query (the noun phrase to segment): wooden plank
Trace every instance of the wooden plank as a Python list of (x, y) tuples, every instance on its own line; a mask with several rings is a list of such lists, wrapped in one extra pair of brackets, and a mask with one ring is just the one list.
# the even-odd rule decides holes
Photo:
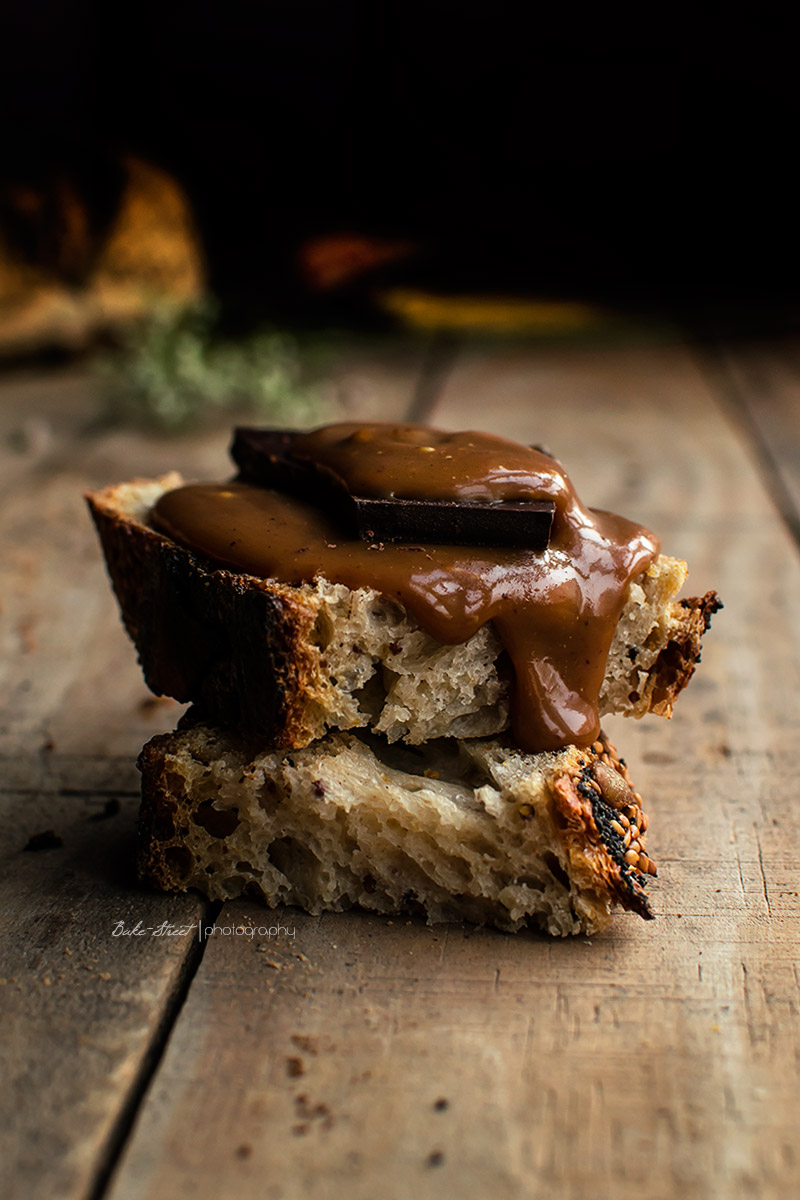
[[(0, 773), (4, 802), (1, 899), (5, 930), (0, 948), (0, 993), (8, 1058), (4, 1078), (0, 1143), (4, 1196), (79, 1198), (94, 1195), (104, 1180), (192, 970), (197, 952), (193, 932), (171, 937), (155, 934), (165, 921), (189, 926), (210, 909), (199, 897), (163, 897), (140, 890), (133, 879), (134, 827), (138, 788), (135, 757), (152, 734), (173, 727), (182, 708), (149, 696), (122, 628), (82, 496), (85, 489), (177, 467), (190, 477), (228, 475), (227, 428), (170, 439), (128, 430), (87, 429), (97, 405), (96, 383), (83, 372), (15, 377), (0, 385), (0, 514), (5, 549), (0, 559), (0, 687), (5, 701), (0, 718)], [(374, 408), (388, 417), (404, 415), (415, 389), (422, 353), (372, 348), (366, 352), (343, 346), (334, 377), (350, 392), (350, 414)], [(31, 836), (51, 831), (58, 846), (35, 853), (24, 850)], [(119, 922), (151, 931), (140, 937), (114, 937)]]
[[(733, 934), (701, 945), (689, 919), (666, 918), (650, 940), (621, 920), (611, 936), (569, 945), (458, 928), (437, 929), (358, 914), (316, 920), (290, 909), (275, 917), (240, 904), (227, 906), (217, 923), (222, 930), (270, 922), (289, 931), (271, 939), (223, 936), (212, 939), (111, 1193), (111, 1200), (191, 1194), (200, 1197), (437, 1197), (441, 1195), (519, 1197), (748, 1195), (747, 1179), (765, 1186), (788, 1183), (785, 1160), (794, 1140), (796, 1087), (780, 1062), (792, 1039), (779, 1036), (793, 982), (770, 968), (771, 949), (757, 943), (744, 949)], [(214, 1088), (213, 1078), (238, 1079), (234, 1090)], [(735, 998), (747, 988), (747, 1016), (737, 1010)], [(719, 1096), (722, 1108), (708, 1111), (708, 1097)], [(747, 954), (747, 976), (738, 963)]]
[[(563, 943), (348, 914), (317, 920), (288, 910), (279, 921), (295, 935), (212, 937), (113, 1184), (111, 1200), (154, 1200), (164, 1195), (192, 1195), (195, 1199), (416, 1197), (627, 1198), (791, 1197), (800, 1189), (796, 1128), (800, 1089), (800, 874), (794, 800), (800, 657), (800, 563), (753, 469), (747, 447), (730, 429), (708, 384), (680, 346), (651, 350), (470, 353), (458, 365), (433, 416), (439, 425), (483, 427), (548, 444), (567, 461), (585, 499), (649, 520), (663, 533), (668, 551), (690, 557), (695, 590), (717, 586), (727, 602), (709, 638), (702, 668), (672, 722), (614, 723), (651, 812), (650, 844), (662, 871), (653, 893), (658, 919), (649, 925), (620, 914), (606, 935)], [(226, 905), (217, 922), (224, 927), (277, 920), (250, 904)]]
[(744, 425), (751, 439), (767, 487), (796, 537), (800, 537), (800, 339), (795, 337), (778, 340), (746, 342), (732, 346), (724, 345), (715, 352), (704, 351), (701, 360), (717, 385), (729, 399), (734, 417)]
[[(5, 701), (0, 719), (0, 771), (4, 801), (0, 906), (4, 914), (0, 973), (6, 1065), (0, 1156), (5, 1174), (3, 1195), (25, 1197), (83, 1197), (92, 1191), (124, 1123), (127, 1106), (135, 1099), (149, 1055), (180, 996), (193, 947), (192, 937), (113, 938), (116, 922), (156, 929), (166, 920), (191, 924), (209, 909), (198, 897), (171, 901), (139, 890), (131, 868), (138, 781), (134, 758), (143, 738), (172, 725), (179, 707), (151, 703), (119, 621), (81, 495), (88, 482), (94, 482), (83, 453), (81, 429), (94, 407), (90, 380), (72, 372), (52, 379), (31, 378), (4, 383), (0, 406), (4, 434), (2, 509), (4, 552), (0, 564), (2, 594), (0, 680)], [(36, 853), (24, 851), (29, 839), (52, 830), (55, 846)]]
[[(3, 1026), (3, 1119), (0, 1128), (3, 1197), (38, 1198), (89, 1196), (124, 1123), (127, 1105), (137, 1097), (147, 1058), (180, 997), (185, 973), (192, 963), (194, 925), (210, 908), (197, 897), (173, 898), (148, 894), (137, 886), (131, 868), (137, 800), (118, 794), (64, 796), (40, 792), (5, 796), (0, 887), (3, 930), (0, 936), (0, 1009)], [(30, 838), (50, 830), (61, 845), (25, 853)], [(137, 937), (112, 936), (120, 921), (128, 931), (138, 925), (149, 932)], [(187, 930), (184, 936), (157, 935), (165, 922)]]

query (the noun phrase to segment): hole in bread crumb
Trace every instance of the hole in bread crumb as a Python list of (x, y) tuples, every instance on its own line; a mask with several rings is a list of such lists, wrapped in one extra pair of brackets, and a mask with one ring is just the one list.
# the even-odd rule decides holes
[(272, 813), (284, 798), (276, 782), (267, 776), (257, 794), (257, 801), (260, 808), (267, 813)]
[(247, 881), (240, 876), (228, 876), (223, 880), (219, 886), (221, 892), (229, 898), (233, 898), (237, 897), (242, 893)]
[(175, 836), (175, 831), (173, 819), (171, 814), (167, 812), (159, 812), (154, 819), (152, 827), (152, 835), (155, 840), (160, 841), (166, 841)]
[(279, 871), (296, 884), (301, 877), (309, 876), (319, 868), (319, 860), (307, 846), (294, 838), (286, 836), (272, 842), (269, 848), (269, 860)]
[(550, 851), (546, 851), (543, 856), (544, 861), (553, 876), (565, 889), (569, 891), (571, 886), (569, 877), (563, 868), (555, 854)]
[(185, 797), (186, 793), (186, 781), (184, 777), (175, 771), (168, 769), (164, 772), (167, 788), (170, 794), (175, 797)]
[(198, 806), (193, 818), (194, 822), (205, 830), (213, 837), (222, 839), (233, 833), (240, 823), (237, 808), (218, 810), (211, 801), (205, 801)]
[(381, 714), (387, 698), (387, 689), (381, 674), (376, 672), (366, 682), (363, 686), (355, 690), (352, 694), (360, 712), (367, 716), (370, 722), (376, 722)]
[[(542, 892), (546, 890), (546, 883), (540, 879), (529, 876), (520, 876), (516, 881), (518, 884), (526, 887), (533, 891)], [(564, 874), (562, 870), (561, 874)]]
[(173, 846), (166, 849), (164, 856), (165, 863), (172, 873), (181, 879), (186, 878), (191, 872), (194, 866), (194, 859), (190, 851), (184, 846)]

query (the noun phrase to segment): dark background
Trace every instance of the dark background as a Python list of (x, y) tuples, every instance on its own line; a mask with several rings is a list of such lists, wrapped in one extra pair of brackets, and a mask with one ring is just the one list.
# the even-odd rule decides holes
[(214, 289), (228, 305), (259, 313), (301, 308), (304, 300), (294, 265), (298, 245), (308, 236), (341, 230), (418, 239), (426, 251), (411, 268), (415, 281), (443, 288), (477, 288), (604, 299), (645, 308), (693, 313), (728, 307), (753, 314), (793, 309), (798, 299), (796, 198), (793, 181), (800, 107), (792, 30), (724, 8), (703, 11), (566, 7), (553, 12), (532, 5), (299, 0), (271, 3), (101, 5), (88, 0), (13, 0), (5, 9), (0, 80), (3, 179), (42, 178), (65, 165), (80, 177), (99, 226), (114, 212), (120, 153), (131, 150), (168, 168), (185, 185), (197, 213)]

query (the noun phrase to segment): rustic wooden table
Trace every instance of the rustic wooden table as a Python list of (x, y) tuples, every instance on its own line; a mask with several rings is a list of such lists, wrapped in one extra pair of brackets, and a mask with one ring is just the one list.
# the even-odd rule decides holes
[[(662, 533), (666, 550), (691, 561), (693, 593), (716, 587), (726, 602), (708, 638), (702, 667), (670, 724), (655, 720), (613, 726), (651, 811), (650, 845), (660, 865), (653, 924), (621, 913), (603, 937), (565, 941), (353, 914), (313, 918), (295, 909), (269, 915), (252, 902), (213, 906), (194, 895), (169, 897), (140, 890), (131, 869), (139, 746), (177, 720), (178, 705), (148, 697), (120, 623), (81, 497), (84, 488), (177, 466), (191, 477), (226, 471), (225, 438), (219, 434), (172, 440), (86, 430), (93, 388), (81, 374), (6, 380), (0, 390), (2, 531), (2, 893), (3, 1195), (25, 1199), (256, 1200), (478, 1197), (568, 1200), (800, 1196), (800, 856), (796, 829), (800, 647), (800, 346), (786, 343), (729, 350), (691, 349), (677, 343), (589, 349), (462, 349), (443, 367), (415, 353), (351, 355), (339, 375), (355, 412), (392, 418), (424, 410), (441, 425), (482, 427), (550, 445), (567, 463), (584, 499), (638, 517)], [(280, 925), (273, 935), (196, 937), (197, 922), (222, 928)], [(145, 936), (115, 937), (121, 923), (150, 930)]]

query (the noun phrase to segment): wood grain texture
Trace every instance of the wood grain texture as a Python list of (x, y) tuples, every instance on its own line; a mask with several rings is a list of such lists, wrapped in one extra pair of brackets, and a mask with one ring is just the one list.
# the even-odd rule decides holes
[[(190, 924), (210, 907), (195, 897), (176, 904), (141, 891), (131, 869), (138, 787), (135, 757), (143, 736), (172, 725), (181, 708), (153, 701), (146, 690), (117, 616), (81, 494), (93, 477), (90, 461), (103, 442), (81, 434), (94, 403), (90, 381), (78, 374), (43, 382), (32, 379), (4, 386), (2, 400), (2, 516), (5, 549), (1, 559), (0, 680), (4, 701), (0, 723), (0, 776), (3, 788), (0, 985), (5, 1057), (1, 1161), (5, 1175), (3, 1195), (25, 1197), (85, 1197), (93, 1187), (159, 1031), (179, 993), (192, 939), (157, 937), (114, 939), (111, 932), (118, 921), (156, 929), (169, 917)], [(52, 830), (57, 845), (35, 852), (25, 850), (30, 839)]]
[[(705, 947), (690, 919), (664, 918), (656, 940), (648, 942), (631, 923), (618, 922), (609, 937), (566, 944), (458, 928), (434, 929), (357, 914), (315, 920), (289, 910), (276, 920), (296, 936), (213, 938), (110, 1195), (115, 1200), (166, 1195), (308, 1197), (567, 1196), (790, 1195), (795, 1088), (764, 1044), (769, 1018), (763, 990), (776, 982), (763, 949), (742, 947), (734, 933)], [(237, 903), (217, 918), (221, 928), (265, 921), (263, 915)], [(750, 1011), (746, 1019), (737, 998), (743, 990), (740, 955), (748, 956)], [(764, 1091), (784, 1106), (781, 1120), (765, 1104)], [(219, 1078), (237, 1081), (231, 1089), (212, 1085)], [(730, 974), (731, 941), (738, 970)]]
[[(433, 418), (441, 426), (487, 428), (548, 445), (566, 461), (584, 499), (652, 523), (663, 536), (666, 551), (690, 559), (694, 592), (717, 586), (727, 605), (708, 638), (703, 665), (672, 722), (615, 723), (611, 732), (626, 753), (652, 815), (648, 842), (660, 866), (652, 925), (621, 914), (602, 937), (561, 942), (452, 927), (433, 929), (356, 914), (315, 919), (288, 910), (280, 920), (295, 936), (212, 936), (112, 1186), (112, 1200), (156, 1200), (164, 1195), (230, 1198), (497, 1197), (571, 1199), (796, 1197), (800, 1189), (796, 1127), (800, 1101), (800, 860), (794, 810), (800, 662), (800, 567), (798, 555), (759, 479), (741, 427), (732, 427), (705, 376), (681, 346), (625, 351), (470, 352), (457, 364)], [(216, 924), (278, 923), (255, 905), (226, 905)]]
[[(90, 1194), (129, 1102), (135, 1097), (149, 1051), (175, 1004), (193, 945), (194, 925), (210, 907), (196, 897), (171, 898), (147, 894), (137, 886), (131, 867), (137, 801), (119, 788), (96, 795), (87, 789), (75, 797), (40, 791), (4, 797), (0, 956), (0, 1008), (4, 1042), (3, 1101), (4, 1117), (0, 1130), (3, 1196), (19, 1198), (83, 1197)], [(49, 831), (60, 845), (25, 852), (31, 838)], [(129, 931), (141, 923), (142, 937), (113, 936), (121, 921)], [(187, 931), (181, 936), (168, 936), (164, 921)]]
[[(97, 1195), (142, 1083), (151, 1069), (194, 962), (193, 935), (152, 934), (167, 920), (178, 926), (190, 925), (210, 909), (199, 897), (170, 898), (142, 891), (133, 878), (133, 840), (139, 781), (134, 762), (142, 744), (155, 733), (173, 727), (182, 707), (148, 694), (121, 624), (82, 496), (85, 489), (179, 467), (189, 478), (230, 475), (226, 428), (177, 439), (96, 427), (97, 386), (83, 371), (48, 376), (16, 375), (0, 384), (0, 521), (4, 536), (0, 566), (0, 780), (3, 804), (0, 971), (0, 1005), (5, 1062), (0, 1143), (3, 1197), (68, 1199)], [(402, 416), (414, 392), (424, 351), (345, 347), (332, 369), (333, 384), (345, 393), (349, 412)], [(24, 849), (32, 836), (52, 832), (55, 846), (35, 852)], [(120, 920), (128, 930), (141, 920), (145, 937), (112, 937)]]
[(706, 351), (699, 358), (713, 382), (729, 400), (734, 416), (738, 416), (746, 437), (750, 438), (767, 486), (796, 538), (800, 538), (800, 337), (768, 341), (757, 341), (734, 347), (722, 347), (713, 353)]

